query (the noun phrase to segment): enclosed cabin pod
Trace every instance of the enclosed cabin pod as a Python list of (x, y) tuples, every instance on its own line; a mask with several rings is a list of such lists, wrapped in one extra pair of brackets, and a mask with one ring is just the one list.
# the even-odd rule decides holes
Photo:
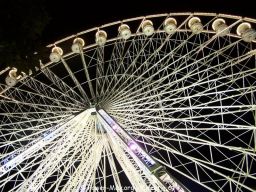
[(71, 47), (72, 52), (76, 53), (80, 53), (80, 49), (81, 51), (83, 47), (84, 47), (85, 43), (83, 39), (78, 37), (79, 38), (75, 38)]
[(30, 68), (28, 74), (30, 77), (33, 73), (33, 72)]
[(168, 34), (172, 34), (176, 32), (177, 27), (177, 23), (176, 19), (172, 18), (167, 18), (164, 22), (164, 31)]
[(200, 18), (196, 17), (192, 17), (188, 22), (188, 25), (191, 30), (193, 34), (198, 34), (202, 32), (203, 30), (203, 26), (201, 22)]
[(25, 72), (21, 71), (21, 77), (27, 77), (27, 74)]
[(96, 32), (95, 37), (95, 41), (97, 45), (102, 46), (106, 43), (107, 39), (107, 34), (104, 30), (100, 30)]
[(51, 51), (50, 58), (51, 62), (59, 62), (61, 58), (61, 57), (63, 54), (63, 50), (59, 47), (53, 47)]
[(244, 22), (242, 23), (238, 26), (236, 31), (237, 35), (238, 35), (246, 42), (251, 42), (256, 39), (256, 33), (255, 29), (252, 29), (251, 24), (247, 22)]
[(225, 36), (229, 34), (230, 32), (230, 30), (227, 25), (224, 19), (220, 18), (216, 19), (212, 24), (212, 29), (216, 32), (218, 36)]
[(122, 39), (126, 40), (130, 38), (131, 36), (131, 32), (130, 27), (126, 24), (121, 24), (118, 29), (119, 34)]
[(11, 86), (15, 86), (18, 80), (22, 77), (21, 75), (17, 75), (17, 68), (12, 68), (9, 72), (6, 78), (5, 79), (6, 84), (11, 87)]
[(142, 23), (142, 31), (144, 35), (149, 36), (153, 35), (154, 31), (153, 22), (149, 20), (144, 20)]
[(39, 67), (35, 66), (35, 71), (39, 71), (40, 70)]

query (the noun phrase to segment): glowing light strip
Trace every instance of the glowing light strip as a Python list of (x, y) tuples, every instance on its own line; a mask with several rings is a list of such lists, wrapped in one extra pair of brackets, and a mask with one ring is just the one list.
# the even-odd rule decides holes
[[(114, 132), (120, 137), (131, 150), (140, 160), (151, 172), (157, 178), (165, 185), (168, 191), (175, 192), (185, 192), (185, 187), (184, 187), (179, 183), (173, 179), (173, 178), (167, 170), (156, 161), (136, 143), (133, 139), (122, 127), (118, 125), (114, 119), (106, 113), (103, 109), (98, 109), (100, 110), (96, 110), (101, 117), (103, 120), (104, 118), (104, 123), (107, 123), (108, 125), (112, 130)], [(186, 189), (186, 191), (190, 191), (188, 190)]]
[(150, 169), (151, 168), (155, 165), (156, 165), (156, 161), (151, 157), (129, 136), (129, 134), (124, 131), (103, 109), (99, 109), (98, 112), (104, 119), (112, 129), (126, 144), (141, 161)]

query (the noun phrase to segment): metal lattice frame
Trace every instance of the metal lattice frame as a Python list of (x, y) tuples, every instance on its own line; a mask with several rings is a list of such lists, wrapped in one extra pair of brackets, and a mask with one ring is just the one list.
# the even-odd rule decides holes
[[(237, 26), (243, 22), (248, 22), (255, 26), (256, 20), (229, 15), (202, 13), (176, 13), (140, 17), (112, 23), (85, 31), (56, 42), (48, 47), (61, 46), (65, 53), (57, 63), (41, 63), (41, 69), (37, 74), (23, 76), (15, 86), (7, 86), (2, 82), (0, 86), (0, 162), (0, 191), (108, 191), (114, 189), (122, 191), (134, 189), (138, 191), (163, 191), (160, 184), (150, 178), (150, 174), (141, 169), (128, 151), (127, 147), (110, 138), (108, 134), (99, 127), (98, 120), (88, 110), (92, 104), (97, 103), (116, 119), (123, 128), (154, 158), (167, 168), (190, 190), (205, 191), (254, 191), (256, 180), (256, 75), (255, 40), (247, 43), (235, 33)], [(225, 36), (221, 36), (210, 27), (216, 18), (224, 18), (231, 32)], [(178, 24), (175, 33), (167, 34), (163, 29), (163, 21), (170, 16), (176, 18)], [(191, 32), (187, 22), (194, 16), (199, 17), (203, 25), (203, 32), (196, 34)], [(78, 54), (70, 51), (71, 40), (79, 36), (88, 41)], [(117, 35), (118, 26), (123, 23), (129, 24), (132, 32), (131, 37), (126, 40)], [(141, 32), (142, 23), (147, 19), (153, 20), (155, 33), (148, 37)], [(92, 41), (98, 30), (105, 30), (109, 37), (102, 47)], [(8, 68), (0, 73), (1, 79), (6, 78)]]

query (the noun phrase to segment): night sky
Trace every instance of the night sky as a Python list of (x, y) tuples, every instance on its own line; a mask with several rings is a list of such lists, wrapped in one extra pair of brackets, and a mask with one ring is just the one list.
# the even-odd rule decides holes
[[(19, 71), (29, 72), (28, 70), (39, 64), (38, 60), (41, 59), (47, 63), (50, 51), (46, 46), (56, 41), (68, 36), (90, 28), (100, 26), (107, 23), (134, 17), (163, 13), (180, 12), (210, 12), (230, 14), (248, 17), (256, 18), (256, 14), (255, 10), (250, 8), (252, 4), (252, 0), (233, 1), (229, 0), (214, 0), (210, 1), (206, 0), (155, 0), (157, 1), (137, 0), (122, 1), (120, 0), (102, 1), (90, 0), (92, 1), (78, 0), (66, 1), (54, 0), (1, 0), (0, 7), (0, 70), (8, 66), (17, 67)], [(39, 52), (35, 56), (34, 52)]]
[(46, 0), (46, 6), (51, 19), (43, 34), (43, 38), (47, 44), (67, 36), (89, 28), (115, 21), (140, 16), (154, 14), (176, 12), (199, 12), (197, 11), (208, 12), (223, 13), (256, 18), (256, 11), (249, 6), (253, 4), (252, 0), (212, 0), (136, 0), (121, 0), (99, 1), (95, 0), (85, 1), (78, 0), (66, 1), (58, 1)]

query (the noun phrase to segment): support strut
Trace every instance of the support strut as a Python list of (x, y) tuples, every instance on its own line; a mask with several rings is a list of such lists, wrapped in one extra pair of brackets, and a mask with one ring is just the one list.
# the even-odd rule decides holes
[(166, 191), (175, 192), (181, 192), (190, 191), (185, 187), (166, 170), (166, 168), (157, 161), (150, 156), (143, 148), (138, 145), (131, 135), (120, 126), (105, 110), (101, 109), (96, 109), (96, 112), (98, 119), (102, 125), (104, 129), (113, 131), (124, 143), (133, 153), (141, 163), (142, 169), (146, 169), (151, 172), (152, 175), (162, 183), (166, 190)]

